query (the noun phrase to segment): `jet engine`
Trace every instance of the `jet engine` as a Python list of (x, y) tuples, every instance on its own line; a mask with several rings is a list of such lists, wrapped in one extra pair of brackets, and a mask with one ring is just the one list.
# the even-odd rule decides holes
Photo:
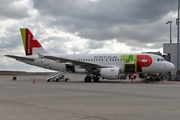
[(112, 79), (110, 80), (115, 79), (113, 80), (118, 79), (120, 78), (120, 74), (121, 70), (120, 68), (103, 68), (100, 70), (100, 74), (102, 78), (107, 79)]

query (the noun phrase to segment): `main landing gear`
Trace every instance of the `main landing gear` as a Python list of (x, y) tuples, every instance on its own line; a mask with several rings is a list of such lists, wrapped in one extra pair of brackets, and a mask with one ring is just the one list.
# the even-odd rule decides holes
[(84, 79), (84, 82), (91, 82), (93, 78), (94, 83), (95, 82), (99, 82), (99, 78), (100, 79), (98, 76), (92, 76), (94, 77), (88, 76), (87, 75)]
[(149, 77), (145, 78), (144, 82), (147, 83), (149, 83), (149, 81), (154, 81), (159, 82), (160, 80), (164, 80), (162, 79), (158, 76), (155, 77), (151, 76), (147, 76)]

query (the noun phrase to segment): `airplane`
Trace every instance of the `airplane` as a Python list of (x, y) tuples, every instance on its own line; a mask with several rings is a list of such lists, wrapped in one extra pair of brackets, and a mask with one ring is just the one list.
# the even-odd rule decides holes
[[(45, 50), (39, 42), (30, 31), (28, 28), (20, 28), (21, 35), (22, 37), (22, 41), (24, 46), (25, 56), (9, 55), (4, 55), (6, 56), (27, 64), (37, 66), (43, 68), (53, 70), (58, 72), (54, 75), (47, 79), (47, 83), (54, 79), (56, 79), (56, 81), (59, 81), (59, 78), (64, 76), (67, 73), (85, 74), (88, 75), (84, 78), (84, 82), (91, 82), (93, 78), (94, 83), (95, 82), (99, 82), (100, 78), (104, 79), (115, 80), (121, 79), (123, 76), (129, 73), (143, 74), (160, 73), (169, 72), (175, 68), (174, 64), (165, 60), (164, 58), (158, 55), (146, 53), (115, 53), (87, 54), (50, 54), (47, 52)], [(148, 82), (150, 81), (146, 81), (144, 82)]]

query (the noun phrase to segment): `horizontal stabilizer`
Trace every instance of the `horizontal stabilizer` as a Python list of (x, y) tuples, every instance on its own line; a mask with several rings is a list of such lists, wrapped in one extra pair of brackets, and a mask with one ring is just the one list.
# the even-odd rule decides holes
[(12, 55), (4, 55), (7, 57), (13, 58), (17, 60), (23, 60), (34, 61), (36, 59), (33, 58), (25, 57)]

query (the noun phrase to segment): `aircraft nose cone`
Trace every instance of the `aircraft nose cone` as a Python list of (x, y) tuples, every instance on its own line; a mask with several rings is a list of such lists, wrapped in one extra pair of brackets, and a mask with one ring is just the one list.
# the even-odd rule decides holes
[(171, 63), (168, 64), (168, 69), (171, 70), (173, 70), (175, 67), (175, 65)]

